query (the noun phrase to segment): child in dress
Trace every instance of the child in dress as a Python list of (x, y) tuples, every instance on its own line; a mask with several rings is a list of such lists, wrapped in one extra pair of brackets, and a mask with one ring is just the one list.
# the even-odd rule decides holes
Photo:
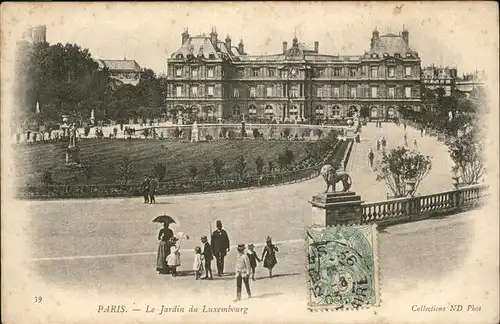
[(171, 244), (170, 249), (170, 254), (166, 257), (167, 264), (172, 274), (172, 276), (177, 276), (176, 268), (181, 265), (180, 256), (180, 243), (181, 242), (177, 243), (178, 239), (175, 237), (173, 237), (169, 239)]
[(202, 255), (201, 247), (200, 246), (196, 246), (195, 249), (195, 254), (194, 258), (193, 269), (195, 273), (195, 280), (198, 280), (201, 276), (203, 270)]
[(279, 251), (277, 247), (273, 244), (272, 243), (272, 239), (268, 236), (266, 239), (266, 245), (264, 248), (261, 259), (264, 261), (263, 266), (269, 269), (269, 277), (272, 278), (272, 271), (277, 262), (276, 255), (274, 253)]
[(252, 271), (252, 280), (255, 281), (255, 271), (257, 264), (257, 262), (261, 262), (256, 253), (254, 250), (254, 246), (253, 244), (249, 244), (248, 246), (248, 250), (247, 254), (250, 262), (250, 264)]

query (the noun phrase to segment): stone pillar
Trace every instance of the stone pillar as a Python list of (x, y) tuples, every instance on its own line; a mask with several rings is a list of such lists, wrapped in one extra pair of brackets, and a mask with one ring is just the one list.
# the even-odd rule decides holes
[(310, 202), (312, 206), (312, 224), (322, 226), (346, 225), (361, 224), (361, 216), (362, 211), (361, 206), (362, 201), (360, 196), (353, 192), (330, 192), (328, 193), (321, 193), (313, 196)]

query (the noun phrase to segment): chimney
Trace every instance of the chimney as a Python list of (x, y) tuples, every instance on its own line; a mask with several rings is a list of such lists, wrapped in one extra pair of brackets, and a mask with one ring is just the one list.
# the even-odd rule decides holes
[(316, 41), (314, 43), (315, 52), (318, 53), (319, 53), (319, 43), (320, 42)]
[(241, 38), (239, 45), (238, 43), (238, 50), (240, 53), (241, 54), (245, 54), (244, 50), (244, 46), (243, 41)]
[(379, 39), (379, 33), (377, 29), (375, 28), (372, 33), (371, 45), (371, 49), (373, 49), (376, 41), (377, 40)]
[(404, 41), (405, 41), (408, 46), (409, 46), (409, 33), (405, 28), (402, 32), (402, 37)]
[(287, 50), (287, 42), (285, 41), (283, 41), (283, 54), (285, 54)]
[(182, 41), (181, 45), (182, 45), (188, 40), (190, 35), (189, 35), (187, 27), (182, 34)]
[(215, 27), (213, 27), (211, 32), (210, 34), (210, 38), (213, 45), (217, 50), (218, 35)]
[(231, 52), (231, 39), (229, 35), (227, 35), (225, 39), (225, 41), (226, 47), (229, 52)]

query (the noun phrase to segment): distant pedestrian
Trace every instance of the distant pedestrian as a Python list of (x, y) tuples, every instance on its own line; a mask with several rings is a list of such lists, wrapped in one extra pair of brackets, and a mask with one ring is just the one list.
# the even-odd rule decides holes
[(203, 260), (202, 251), (200, 246), (196, 246), (195, 249), (195, 253), (193, 265), (193, 269), (195, 273), (195, 280), (198, 280), (201, 276), (203, 269)]
[(421, 126), (420, 133), (421, 137), (423, 137), (424, 132), (424, 128), (422, 127)]
[(236, 257), (235, 268), (235, 275), (237, 287), (237, 295), (235, 301), (236, 302), (241, 300), (242, 281), (244, 282), (247, 293), (249, 298), (251, 298), (251, 292), (250, 288), (249, 279), (251, 268), (250, 261), (248, 257), (244, 252), (245, 248), (245, 244), (238, 244), (237, 248), (238, 254)]
[(382, 148), (384, 151), (387, 145), (387, 141), (384, 136), (383, 138), (382, 136), (381, 145), (382, 143)]
[(230, 249), (230, 243), (227, 232), (222, 228), (222, 223), (219, 219), (216, 222), (216, 230), (212, 233), (211, 238), (211, 244), (216, 261), (217, 271), (218, 276), (222, 276), (224, 269), (224, 259), (226, 255)]
[(158, 186), (158, 185), (157, 181), (155, 177), (150, 177), (149, 188), (149, 193), (148, 191), (149, 197), (149, 203), (151, 204), (155, 204), (155, 196)]
[(380, 150), (381, 143), (379, 139), (377, 139), (376, 143), (377, 151), (381, 151)]
[(404, 125), (404, 129), (406, 132), (407, 125), (405, 120)]
[(143, 181), (141, 185), (141, 189), (143, 194), (144, 200), (144, 204), (149, 203), (149, 192), (150, 180), (148, 176), (145, 176)]
[(372, 150), (371, 148), (369, 153), (368, 156), (370, 167), (373, 167), (374, 154)]
[(413, 143), (414, 149), (418, 149), (417, 139), (415, 138), (413, 141)]
[(407, 146), (408, 146), (407, 138), (407, 134), (405, 132), (404, 137), (404, 145)]
[(201, 239), (203, 246), (202, 254), (204, 259), (204, 265), (206, 276), (200, 279), (207, 279), (211, 280), (213, 279), (211, 267), (211, 263), (213, 258), (213, 253), (211, 245), (209, 244), (206, 236), (202, 236)]
[(276, 254), (274, 253), (279, 251), (277, 247), (273, 244), (272, 243), (272, 238), (268, 236), (266, 239), (266, 245), (264, 248), (261, 259), (263, 260), (263, 266), (268, 269), (269, 273), (269, 277), (272, 278), (272, 271), (274, 267), (277, 263)]
[(249, 259), (252, 272), (252, 280), (256, 281), (255, 280), (255, 271), (257, 264), (257, 262), (261, 262), (256, 253), (254, 250), (254, 246), (253, 244), (249, 244), (248, 246), (248, 250), (247, 255)]

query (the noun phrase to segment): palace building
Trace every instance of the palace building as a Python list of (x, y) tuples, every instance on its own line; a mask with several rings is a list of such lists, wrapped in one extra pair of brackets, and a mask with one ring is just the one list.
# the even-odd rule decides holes
[(397, 116), (399, 109), (419, 110), (421, 105), (420, 90), (421, 60), (417, 53), (409, 47), (409, 32), (405, 29), (398, 35), (393, 34), (381, 35), (375, 29), (372, 34), (370, 48), (363, 55), (351, 56), (320, 54), (319, 42), (314, 42), (313, 49), (302, 43), (295, 36), (290, 47), (285, 40), (281, 52), (273, 55), (251, 55), (247, 53), (242, 39), (235, 47), (228, 35), (224, 41), (219, 40), (216, 29), (208, 35), (190, 36), (187, 30), (183, 31), (181, 47), (167, 60), (167, 78), (166, 101), (167, 113), (174, 117), (183, 114), (194, 114), (199, 120), (237, 119), (255, 120), (304, 121), (340, 119), (357, 113), (364, 117), (389, 119)]

